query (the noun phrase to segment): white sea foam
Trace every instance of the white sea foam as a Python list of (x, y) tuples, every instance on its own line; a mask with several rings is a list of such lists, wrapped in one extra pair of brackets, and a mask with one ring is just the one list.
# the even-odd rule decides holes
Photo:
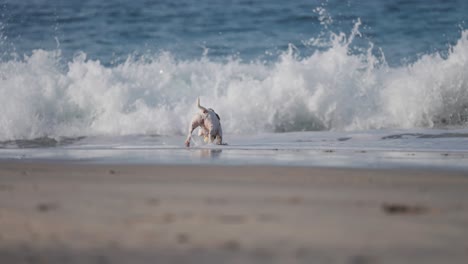
[(397, 67), (388, 67), (384, 60), (373, 56), (372, 46), (365, 52), (351, 52), (350, 45), (354, 38), (359, 36), (358, 23), (350, 35), (332, 33), (327, 49), (318, 51), (307, 57), (299, 56), (292, 45), (273, 63), (249, 62), (233, 59), (222, 62), (210, 60), (206, 57), (194, 60), (177, 60), (169, 52), (139, 59), (129, 58), (126, 62), (112, 66), (103, 66), (99, 61), (87, 59), (84, 52), (65, 64), (59, 51), (35, 50), (30, 56), (0, 62), (0, 140), (23, 139), (42, 137), (145, 134), (176, 135), (186, 134), (189, 120), (196, 110), (195, 104), (197, 96), (201, 97), (202, 104), (214, 109), (221, 115), (224, 133), (235, 134), (313, 130), (358, 130), (390, 128), (443, 127), (447, 126), (468, 127), (468, 31), (463, 31), (459, 40), (444, 58), (437, 53), (423, 56), (414, 63)]

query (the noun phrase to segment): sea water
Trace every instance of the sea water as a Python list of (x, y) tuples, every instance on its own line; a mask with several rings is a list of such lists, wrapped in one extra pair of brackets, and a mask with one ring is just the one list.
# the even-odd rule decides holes
[[(27, 0), (23, 1), (3, 0), (0, 6), (0, 158), (57, 158), (99, 160), (118, 157), (135, 162), (213, 162), (242, 164), (246, 162), (279, 162), (303, 165), (376, 164), (393, 161), (424, 160), (424, 165), (439, 164), (450, 167), (468, 168), (468, 50), (468, 1), (385, 1), (381, 0), (317, 1), (223, 1), (207, 0), (153, 1)], [(186, 150), (183, 145), (191, 117), (197, 110), (195, 106), (197, 96), (201, 98), (202, 105), (213, 108), (220, 115), (227, 146), (206, 145), (195, 137), (192, 150)]]

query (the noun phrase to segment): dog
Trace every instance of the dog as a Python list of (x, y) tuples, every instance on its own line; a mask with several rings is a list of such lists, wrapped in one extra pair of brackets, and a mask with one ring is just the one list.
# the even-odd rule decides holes
[(194, 115), (191, 121), (187, 138), (185, 142), (185, 147), (190, 147), (190, 143), (193, 131), (198, 127), (200, 128), (198, 135), (204, 137), (204, 141), (208, 143), (212, 143), (214, 142), (218, 145), (222, 145), (222, 130), (219, 116), (213, 109), (209, 108), (208, 109), (200, 105), (200, 97), (197, 100), (197, 107), (202, 111)]

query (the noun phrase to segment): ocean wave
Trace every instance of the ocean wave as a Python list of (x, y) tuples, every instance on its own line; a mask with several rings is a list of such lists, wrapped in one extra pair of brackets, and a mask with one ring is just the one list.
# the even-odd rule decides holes
[(331, 34), (331, 38), (310, 41), (327, 46), (306, 57), (300, 56), (292, 45), (272, 63), (257, 61), (246, 62), (232, 57), (221, 62), (212, 60), (205, 56), (195, 60), (178, 60), (170, 53), (165, 52), (139, 58), (129, 57), (125, 62), (106, 67), (97, 60), (86, 59), (86, 53), (80, 52), (71, 60), (65, 62), (59, 51), (34, 50), (30, 56), (0, 61), (0, 140), (28, 139), (46, 137), (74, 137), (96, 135), (118, 135), (137, 134), (179, 135), (187, 133), (189, 120), (197, 110), (195, 106), (196, 98), (200, 95), (202, 104), (214, 109), (220, 114), (224, 132), (230, 134), (245, 134), (263, 132), (280, 132), (314, 130), (360, 130), (392, 128), (443, 127), (468, 127), (468, 30), (462, 31), (460, 38), (444, 57), (437, 53), (425, 55), (413, 63), (395, 67), (388, 66), (383, 56), (376, 56), (372, 44), (368, 50), (358, 52), (351, 50), (350, 46), (355, 37), (359, 37), (359, 21), (350, 34)]

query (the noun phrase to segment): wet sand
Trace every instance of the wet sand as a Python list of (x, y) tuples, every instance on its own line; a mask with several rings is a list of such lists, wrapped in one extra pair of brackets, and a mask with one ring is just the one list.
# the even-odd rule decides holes
[(0, 263), (356, 263), (468, 263), (468, 172), (454, 171), (346, 169), (274, 166), (136, 165), (98, 165), (49, 162), (2, 162), (0, 166)]

